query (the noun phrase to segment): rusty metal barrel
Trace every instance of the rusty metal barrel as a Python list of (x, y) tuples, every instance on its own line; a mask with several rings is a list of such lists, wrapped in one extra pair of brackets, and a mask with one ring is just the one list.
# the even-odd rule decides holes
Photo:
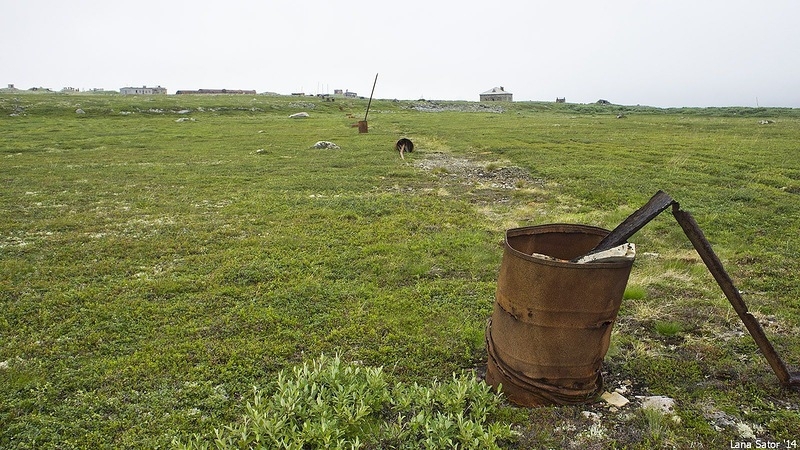
[[(618, 313), (634, 260), (578, 264), (568, 261), (589, 252), (608, 234), (608, 230), (591, 226), (564, 224), (548, 224), (507, 230), (503, 257), (499, 273), (493, 313), (487, 324), (486, 339), (488, 358), (486, 381), (495, 388), (502, 383), (502, 390), (512, 402), (524, 406), (581, 404), (594, 400), (603, 389), (601, 366), (609, 347), (612, 327)], [(530, 256), (535, 253), (553, 258)]]

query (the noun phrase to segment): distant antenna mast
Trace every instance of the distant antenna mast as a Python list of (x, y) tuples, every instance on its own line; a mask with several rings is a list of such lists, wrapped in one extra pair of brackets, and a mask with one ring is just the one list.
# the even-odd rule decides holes
[(374, 92), (375, 87), (377, 82), (378, 74), (377, 72), (376, 75), (373, 85), (365, 115), (364, 122), (367, 122), (367, 118)]

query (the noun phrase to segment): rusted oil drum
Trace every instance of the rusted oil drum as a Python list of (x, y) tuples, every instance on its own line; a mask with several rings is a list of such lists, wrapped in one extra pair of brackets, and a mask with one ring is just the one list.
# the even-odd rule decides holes
[(395, 150), (402, 152), (400, 153), (407, 152), (409, 153), (414, 151), (414, 144), (410, 139), (406, 138), (401, 138), (396, 142), (395, 146)]
[[(608, 234), (609, 230), (583, 225), (551, 224), (507, 230), (503, 257), (499, 274), (494, 309), (486, 328), (486, 342), (489, 355), (486, 382), (495, 387), (502, 383), (502, 390), (512, 402), (525, 406), (586, 403), (596, 398), (603, 388), (601, 372), (602, 361), (609, 348), (612, 326), (617, 316), (632, 265), (633, 260), (579, 264), (568, 261), (588, 252)], [(531, 256), (532, 252), (560, 259), (554, 260)]]

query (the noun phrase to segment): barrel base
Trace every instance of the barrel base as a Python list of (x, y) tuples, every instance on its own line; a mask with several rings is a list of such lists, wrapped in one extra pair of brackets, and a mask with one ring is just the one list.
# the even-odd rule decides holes
[(486, 341), (488, 353), (487, 370), (485, 379), (486, 383), (496, 388), (501, 385), (501, 391), (509, 401), (517, 405), (527, 407), (562, 405), (575, 405), (588, 403), (597, 399), (602, 392), (604, 385), (602, 375), (599, 370), (591, 382), (568, 386), (553, 383), (548, 380), (530, 378), (521, 373), (515, 371), (502, 361), (495, 353), (491, 335), (491, 318), (486, 327)]

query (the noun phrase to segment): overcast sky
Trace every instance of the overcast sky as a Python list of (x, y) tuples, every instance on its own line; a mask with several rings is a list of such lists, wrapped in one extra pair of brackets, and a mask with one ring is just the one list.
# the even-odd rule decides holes
[(498, 0), (492, 1), (354, 0), (228, 1), (0, 0), (0, 88), (10, 83), (21, 89), (36, 87), (116, 90), (126, 86), (165, 86), (170, 94), (179, 89), (252, 89), (262, 92), (318, 94), (345, 88), (368, 97), (377, 72), (376, 98), (395, 99), (478, 100), (479, 93), (501, 85), (519, 101), (550, 101), (563, 96), (568, 102), (589, 103), (603, 98), (617, 104), (662, 106), (800, 106), (800, 0), (605, 0)]

